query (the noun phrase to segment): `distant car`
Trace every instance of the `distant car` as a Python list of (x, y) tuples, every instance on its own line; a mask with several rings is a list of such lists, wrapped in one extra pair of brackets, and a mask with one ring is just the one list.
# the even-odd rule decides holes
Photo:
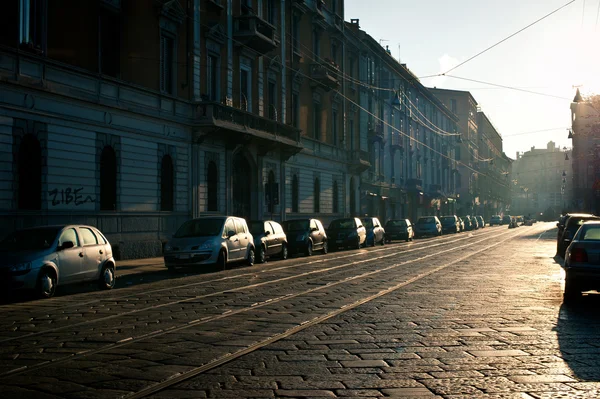
[(503, 225), (507, 225), (511, 223), (512, 217), (511, 215), (504, 215), (502, 218), (502, 223)]
[(468, 216), (464, 216), (462, 219), (464, 223), (464, 230), (466, 231), (470, 231), (475, 229), (475, 227), (473, 224), (471, 217), (467, 215)]
[(489, 224), (490, 226), (501, 225), (503, 224), (502, 219), (500, 216), (501, 215), (493, 215), (490, 219)]
[(330, 238), (332, 247), (339, 248), (347, 247), (359, 249), (362, 246), (366, 246), (367, 242), (367, 234), (366, 229), (363, 225), (362, 221), (358, 218), (344, 218), (340, 219), (336, 219), (331, 222), (327, 230), (327, 233)]
[(595, 216), (591, 215), (581, 215), (575, 214), (570, 216), (567, 220), (561, 237), (557, 244), (557, 254), (564, 258), (567, 248), (571, 242), (580, 226), (587, 221), (592, 220), (600, 220), (600, 217)]
[(446, 216), (442, 216), (440, 219), (442, 226), (442, 231), (444, 234), (447, 233), (456, 233), (460, 232), (460, 223), (458, 217), (455, 215), (450, 215)]
[(385, 231), (380, 222), (378, 218), (374, 217), (365, 217), (361, 219), (362, 223), (366, 230), (367, 238), (367, 243), (372, 246), (374, 246), (377, 244), (384, 245), (385, 241)]
[(566, 251), (564, 264), (565, 276), (565, 282), (564, 297), (566, 301), (576, 299), (583, 291), (592, 290), (600, 290), (600, 221), (595, 220), (593, 221), (585, 221), (578, 229), (568, 247)]
[(485, 228), (485, 222), (483, 216), (479, 215), (480, 216), (476, 216), (477, 219), (479, 223), (479, 227), (481, 228)]
[(62, 285), (87, 281), (97, 281), (101, 289), (110, 289), (114, 287), (116, 279), (116, 263), (113, 257), (112, 247), (104, 235), (95, 227), (83, 225), (61, 225), (30, 228), (16, 231), (0, 241), (0, 274), (3, 278), (2, 284), (6, 285), (8, 289), (19, 289), (34, 290), (40, 297), (48, 298), (53, 296), (58, 285)]
[(390, 242), (395, 239), (408, 241), (412, 241), (414, 237), (413, 227), (409, 219), (393, 219), (395, 220), (390, 220), (386, 223), (385, 227), (386, 241)]
[(327, 234), (320, 220), (316, 219), (296, 219), (286, 221), (282, 223), (283, 228), (288, 240), (289, 253), (303, 253), (308, 256), (312, 256), (315, 251), (322, 251), (325, 255), (328, 251), (328, 247), (329, 243)]
[(164, 257), (165, 265), (170, 271), (180, 267), (194, 267), (214, 264), (220, 269), (225, 269), (227, 264), (233, 262), (245, 262), (249, 265), (253, 265), (255, 260), (255, 250), (253, 237), (249, 230), (245, 219), (231, 216), (218, 216), (214, 217), (203, 217), (192, 219), (182, 224), (181, 226), (165, 246), (164, 251)]
[(441, 224), (439, 220), (436, 216), (424, 216), (420, 217), (414, 227), (415, 233), (415, 238), (421, 238), (427, 236), (438, 236), (442, 235), (442, 228)]
[(267, 220), (255, 220), (249, 222), (250, 231), (253, 237), (257, 263), (264, 263), (269, 256), (277, 256), (281, 259), (287, 259), (288, 255), (288, 247), (286, 234), (285, 234), (281, 225), (275, 221)]
[(464, 218), (458, 217), (460, 227), (460, 231), (462, 232), (465, 231), (465, 223), (463, 219)]

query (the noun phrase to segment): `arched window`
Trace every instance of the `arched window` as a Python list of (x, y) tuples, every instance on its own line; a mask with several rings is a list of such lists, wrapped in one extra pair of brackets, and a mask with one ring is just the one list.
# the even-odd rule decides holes
[(105, 146), (102, 151), (100, 162), (100, 210), (116, 210), (117, 198), (117, 161), (115, 152), (111, 146)]
[(350, 178), (350, 188), (349, 192), (350, 200), (350, 216), (354, 216), (356, 213), (356, 208), (355, 187), (354, 178)]
[(168, 155), (164, 155), (162, 159), (161, 166), (161, 202), (160, 207), (161, 211), (173, 211), (174, 207), (174, 171), (172, 158)]
[(276, 198), (275, 198), (277, 194), (276, 192), (275, 181), (275, 176), (273, 171), (271, 170), (269, 173), (268, 177), (267, 190), (267, 196), (268, 200), (267, 203), (268, 207), (268, 211), (269, 213), (273, 213), (275, 208)]
[(18, 174), (18, 208), (24, 210), (40, 210), (42, 199), (42, 154), (39, 142), (34, 135), (28, 134), (23, 139), (19, 147), (17, 172)]
[(313, 195), (314, 201), (314, 213), (319, 213), (320, 211), (320, 182), (318, 178), (315, 178), (314, 185), (314, 191)]
[(216, 163), (211, 160), (208, 164), (207, 173), (207, 191), (208, 195), (207, 208), (208, 211), (218, 211), (218, 175)]
[(292, 180), (292, 212), (295, 213), (299, 212), (299, 185), (298, 178), (296, 174), (294, 174)]
[(332, 200), (333, 206), (333, 213), (338, 213), (339, 211), (339, 200), (338, 185), (337, 181), (334, 181), (333, 184), (332, 196), (333, 196)]

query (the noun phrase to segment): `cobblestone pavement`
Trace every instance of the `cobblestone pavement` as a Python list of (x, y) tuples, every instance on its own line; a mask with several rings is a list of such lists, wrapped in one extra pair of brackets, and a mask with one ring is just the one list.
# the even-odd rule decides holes
[(538, 224), (511, 230), (502, 227), (488, 228), (475, 232), (353, 251), (345, 251), (307, 258), (298, 258), (207, 274), (190, 274), (106, 292), (92, 291), (47, 300), (0, 305), (0, 389), (3, 397), (77, 398), (114, 397), (194, 398), (307, 397), (318, 398), (347, 397), (536, 398), (600, 398), (600, 355), (598, 295), (590, 294), (574, 305), (562, 305), (561, 267), (554, 259), (555, 245), (552, 224)]

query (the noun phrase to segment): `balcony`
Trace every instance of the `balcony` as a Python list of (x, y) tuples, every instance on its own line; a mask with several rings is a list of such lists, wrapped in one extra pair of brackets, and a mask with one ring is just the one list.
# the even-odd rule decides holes
[(378, 142), (383, 142), (384, 140), (384, 128), (383, 123), (379, 122), (370, 122), (368, 128), (368, 133), (369, 139), (373, 142), (380, 141)]
[(260, 54), (265, 54), (275, 49), (279, 44), (276, 34), (275, 27), (258, 16), (250, 14), (251, 15), (243, 15), (235, 17), (234, 26), (234, 39), (242, 44), (247, 46), (258, 52)]
[(358, 174), (365, 171), (371, 167), (369, 160), (369, 156), (367, 152), (362, 150), (355, 150), (350, 153), (350, 170), (354, 173)]
[(321, 63), (315, 63), (311, 64), (310, 69), (310, 76), (313, 81), (318, 83), (322, 87), (328, 91), (334, 89), (338, 89), (340, 85), (338, 77), (340, 72), (339, 67), (336, 63), (330, 60), (326, 59)]
[(195, 111), (195, 126), (199, 128), (194, 130), (193, 137), (194, 142), (201, 142), (209, 136), (224, 138), (228, 145), (246, 144), (254, 140), (264, 153), (277, 149), (289, 157), (301, 151), (303, 147), (300, 141), (300, 131), (294, 127), (235, 108), (218, 103), (206, 102), (197, 105)]

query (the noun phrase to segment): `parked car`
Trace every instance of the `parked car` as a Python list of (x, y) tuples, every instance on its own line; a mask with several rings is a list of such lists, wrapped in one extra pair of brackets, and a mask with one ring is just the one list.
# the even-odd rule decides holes
[(591, 220), (600, 220), (600, 217), (592, 215), (572, 214), (574, 215), (570, 215), (565, 224), (562, 236), (561, 237), (557, 244), (557, 254), (564, 258), (567, 248), (571, 242), (580, 226), (585, 222)]
[(470, 219), (473, 227), (473, 230), (477, 230), (478, 229), (481, 227), (478, 218), (474, 216), (469, 216)]
[(558, 231), (557, 232), (557, 247), (564, 231), (565, 224), (569, 217), (572, 216), (580, 216), (584, 217), (589, 216), (593, 216), (592, 214), (584, 213), (568, 213), (566, 214), (561, 216), (558, 221), (557, 224)]
[(461, 219), (464, 221), (464, 230), (466, 231), (470, 231), (475, 229), (475, 225), (474, 227), (471, 219), (469, 215), (465, 216)]
[(366, 230), (367, 238), (367, 243), (372, 246), (378, 243), (384, 246), (385, 240), (385, 231), (380, 222), (378, 218), (374, 217), (366, 217), (361, 219), (362, 223)]
[(255, 220), (249, 222), (250, 231), (253, 237), (257, 263), (264, 263), (269, 256), (277, 256), (282, 259), (287, 259), (288, 253), (288, 247), (286, 234), (285, 234), (281, 225), (275, 221), (267, 220)]
[(565, 274), (565, 283), (564, 296), (565, 300), (569, 300), (576, 299), (583, 291), (592, 290), (600, 290), (600, 221), (595, 220), (593, 221), (585, 221), (578, 229), (566, 251), (564, 266)]
[(395, 239), (408, 241), (412, 241), (414, 237), (413, 227), (409, 219), (399, 219), (395, 220), (390, 220), (386, 223), (385, 228), (386, 240), (388, 243)]
[(507, 225), (511, 223), (512, 217), (511, 215), (504, 215), (502, 218), (502, 223), (503, 225)]
[(481, 228), (485, 228), (485, 222), (483, 216), (479, 215), (480, 216), (476, 216), (476, 220), (477, 219), (479, 223), (479, 227)]
[(442, 226), (442, 233), (456, 233), (460, 232), (460, 223), (458, 217), (455, 215), (450, 215), (446, 216), (442, 216), (440, 219)]
[(308, 256), (312, 255), (314, 251), (322, 250), (325, 255), (328, 251), (328, 236), (321, 222), (317, 219), (297, 219), (295, 220), (289, 220), (282, 223), (283, 228), (288, 238), (288, 249), (289, 253), (303, 253)]
[(12, 289), (21, 289), (34, 290), (40, 297), (47, 298), (52, 297), (55, 293), (57, 286), (62, 285), (87, 281), (97, 281), (99, 286), (103, 289), (110, 289), (114, 287), (116, 279), (116, 263), (113, 257), (112, 247), (104, 235), (95, 227), (83, 225), (61, 225), (30, 228), (16, 231), (0, 241), (0, 272), (3, 284)]
[(165, 246), (164, 251), (165, 266), (171, 271), (179, 267), (201, 266), (214, 264), (220, 269), (225, 269), (228, 263), (244, 261), (249, 265), (253, 265), (255, 260), (255, 250), (253, 237), (249, 230), (245, 219), (231, 216), (219, 216), (215, 217), (202, 217), (190, 220), (182, 224), (181, 226)]
[(331, 245), (336, 248), (349, 247), (358, 249), (362, 246), (366, 246), (367, 242), (367, 233), (366, 229), (359, 218), (344, 218), (340, 219), (336, 219), (331, 222), (328, 228), (327, 233), (331, 240)]
[(436, 216), (424, 216), (420, 217), (414, 227), (415, 233), (415, 237), (420, 238), (427, 236), (438, 236), (442, 235), (442, 228), (441, 223)]
[(503, 224), (502, 217), (501, 219), (500, 215), (493, 215), (490, 219), (489, 224), (490, 226), (501, 225)]
[(461, 232), (465, 231), (465, 223), (463, 219), (464, 218), (459, 217), (458, 218), (460, 229)]

